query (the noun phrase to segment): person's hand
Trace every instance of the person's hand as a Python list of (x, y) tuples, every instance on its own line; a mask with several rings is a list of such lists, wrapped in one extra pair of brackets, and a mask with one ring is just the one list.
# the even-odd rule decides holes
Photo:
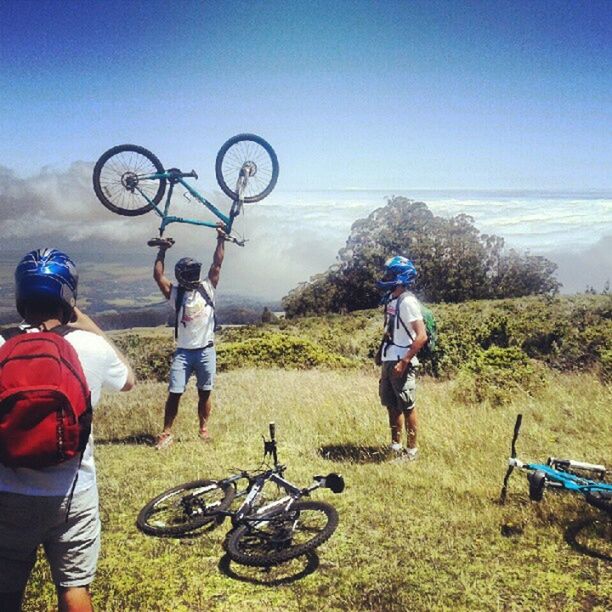
[(165, 251), (173, 246), (174, 242), (175, 242), (173, 238), (163, 238), (154, 238), (148, 241), (146, 245), (153, 247), (159, 247), (160, 250)]
[(217, 240), (229, 240), (229, 236), (227, 233), (225, 224), (219, 222), (216, 227), (217, 235)]
[(395, 365), (393, 369), (395, 375), (400, 376), (402, 376), (409, 364), (402, 360), (399, 360)]

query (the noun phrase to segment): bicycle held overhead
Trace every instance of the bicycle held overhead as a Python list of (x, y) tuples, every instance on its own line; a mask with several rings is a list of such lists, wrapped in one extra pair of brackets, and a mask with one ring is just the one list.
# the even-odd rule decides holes
[[(242, 470), (222, 480), (199, 480), (182, 484), (165, 491), (147, 503), (137, 517), (137, 527), (148, 535), (177, 537), (189, 534), (207, 525), (218, 525), (227, 517), (231, 518), (232, 528), (227, 535), (226, 550), (232, 561), (248, 566), (267, 567), (283, 563), (312, 551), (329, 539), (338, 526), (339, 517), (334, 507), (325, 502), (303, 499), (322, 486), (340, 494), (344, 488), (344, 481), (341, 475), (333, 473), (323, 476), (313, 476), (314, 483), (304, 489), (295, 485), (284, 478), (286, 466), (278, 463), (274, 423), (270, 423), (270, 440), (264, 440), (264, 460), (269, 455), (274, 463), (256, 471)], [(268, 483), (274, 484), (286, 494), (271, 501), (263, 501), (264, 486)], [(233, 500), (241, 497), (245, 499), (235, 511), (230, 510)], [(246, 483), (241, 489), (239, 483)]]
[[(214, 228), (222, 225), (230, 240), (242, 246), (245, 242), (232, 234), (234, 220), (241, 213), (244, 204), (258, 202), (271, 193), (278, 179), (279, 166), (276, 154), (268, 142), (255, 134), (238, 134), (224, 143), (217, 154), (215, 168), (217, 181), (222, 191), (233, 200), (229, 212), (225, 214), (203, 196), (184, 179), (199, 179), (195, 170), (184, 172), (177, 168), (166, 169), (154, 154), (141, 146), (127, 144), (114, 147), (105, 152), (96, 163), (93, 174), (94, 191), (102, 204), (114, 213), (126, 216), (138, 216), (153, 210), (161, 219), (158, 237), (148, 244), (157, 245), (169, 223), (181, 223)], [(200, 219), (180, 217), (171, 214), (172, 196), (176, 185), (181, 185), (187, 193), (212, 213), (219, 221), (213, 222)], [(166, 199), (161, 203), (168, 187)]]

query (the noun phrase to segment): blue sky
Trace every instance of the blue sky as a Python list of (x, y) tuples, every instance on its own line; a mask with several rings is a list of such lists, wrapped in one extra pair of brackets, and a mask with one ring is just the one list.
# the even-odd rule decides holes
[[(504, 236), (508, 246), (548, 256), (560, 263), (559, 276), (568, 291), (581, 290), (589, 283), (601, 288), (612, 273), (612, 1), (344, 1), (267, 1), (3, 0), (0, 29), (0, 232), (5, 238), (2, 251), (54, 246), (94, 259), (131, 252), (131, 262), (149, 266), (151, 253), (144, 245), (159, 225), (154, 213), (134, 218), (119, 217), (100, 206), (91, 187), (92, 164), (110, 147), (128, 142), (150, 148), (166, 166), (199, 171), (198, 189), (225, 211), (230, 205), (215, 184), (214, 163), (217, 150), (230, 136), (247, 131), (260, 134), (274, 146), (280, 162), (280, 178), (273, 194), (244, 215), (245, 250), (232, 246), (224, 264), (224, 290), (279, 298), (298, 283), (332, 265), (355, 220), (365, 217), (395, 194), (425, 201), (435, 214), (472, 213), (480, 230)], [(178, 240), (168, 263), (184, 255), (210, 257), (215, 232), (176, 224), (169, 233)], [(194, 216), (179, 193), (174, 201), (188, 207), (179, 215)]]
[(216, 150), (230, 136), (245, 131), (259, 133), (273, 144), (281, 161), (280, 190), (364, 188), (368, 189), (465, 188), (599, 189), (612, 187), (611, 109), (612, 83), (612, 1), (535, 2), (253, 1), (177, 2), (4, 0), (0, 32), (0, 164), (26, 178), (46, 166), (60, 171), (75, 161), (91, 162), (112, 145), (130, 142), (152, 149), (166, 166), (196, 167), (204, 180), (214, 180), (213, 167)]

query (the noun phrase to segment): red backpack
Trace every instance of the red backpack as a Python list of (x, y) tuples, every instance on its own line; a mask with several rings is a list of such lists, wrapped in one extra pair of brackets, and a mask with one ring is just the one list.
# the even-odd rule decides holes
[(57, 327), (50, 331), (27, 333), (19, 329), (4, 330), (1, 335), (8, 340), (0, 348), (0, 463), (10, 468), (23, 467), (38, 469), (58, 464), (80, 455), (84, 452), (91, 429), (92, 411), (90, 393), (78, 356), (74, 348), (63, 336), (74, 329), (66, 327)]

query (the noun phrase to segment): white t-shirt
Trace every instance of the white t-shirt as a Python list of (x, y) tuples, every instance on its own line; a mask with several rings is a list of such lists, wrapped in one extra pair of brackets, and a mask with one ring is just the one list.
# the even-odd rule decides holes
[[(178, 317), (179, 315), (177, 344), (177, 348), (194, 349), (203, 348), (214, 340), (214, 309), (203, 296), (201, 290), (187, 290), (184, 295), (183, 302), (179, 308)], [(214, 304), (215, 296), (215, 290), (210, 280), (201, 281), (202, 288)], [(169, 301), (173, 309), (175, 308), (178, 286), (172, 285)]]
[[(0, 464), (0, 491), (36, 496), (64, 496), (70, 492), (78, 469), (78, 477), (74, 491), (76, 493), (85, 490), (96, 484), (95, 467), (93, 453), (93, 433), (89, 439), (80, 467), (78, 457), (55, 466), (36, 470), (25, 468), (9, 468)], [(128, 368), (119, 358), (114, 350), (105, 339), (94, 333), (81, 330), (75, 330), (66, 335), (65, 339), (74, 347), (79, 357), (91, 394), (92, 407), (96, 406), (100, 398), (102, 388), (114, 391), (122, 390), (127, 380)], [(5, 343), (4, 338), (0, 337), (0, 346)]]
[[(386, 307), (386, 321), (391, 321), (393, 326), (392, 333), (393, 343), (384, 343), (382, 353), (382, 361), (397, 361), (403, 358), (406, 354), (413, 341), (413, 339), (403, 326), (405, 325), (414, 334), (409, 324), (412, 322), (423, 319), (419, 301), (412, 293), (406, 293), (401, 296), (400, 306), (401, 310), (400, 315), (401, 321), (398, 329), (396, 317), (398, 298), (391, 300)], [(418, 360), (415, 355), (411, 361), (412, 365), (418, 365)]]

